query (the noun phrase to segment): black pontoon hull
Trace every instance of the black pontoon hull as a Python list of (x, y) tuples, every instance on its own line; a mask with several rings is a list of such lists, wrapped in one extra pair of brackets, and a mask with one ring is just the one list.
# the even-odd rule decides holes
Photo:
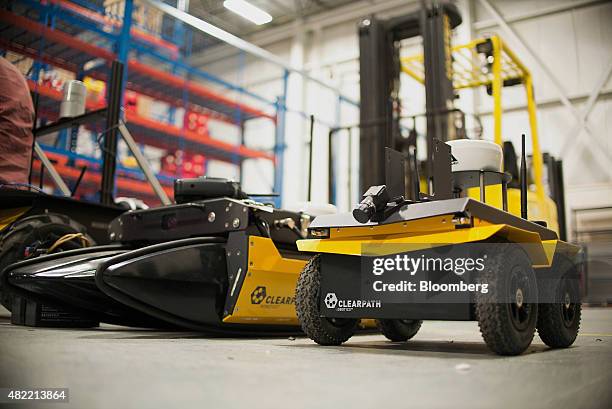
[(119, 325), (161, 328), (170, 327), (166, 322), (153, 318), (116, 301), (99, 290), (95, 282), (95, 271), (99, 264), (105, 260), (126, 252), (126, 249), (109, 249), (104, 246), (97, 249), (92, 247), (86, 251), (79, 250), (60, 258), (56, 255), (44, 257), (17, 263), (7, 267), (2, 276), (3, 288), (12, 295), (12, 321), (17, 324), (49, 326), (94, 326), (101, 322)]

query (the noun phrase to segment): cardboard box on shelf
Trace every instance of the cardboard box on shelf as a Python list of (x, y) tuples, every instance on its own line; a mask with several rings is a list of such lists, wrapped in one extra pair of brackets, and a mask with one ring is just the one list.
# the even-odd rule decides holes
[[(148, 32), (155, 34), (161, 34), (163, 14), (160, 10), (149, 6), (141, 0), (134, 0), (132, 19), (134, 25)], [(122, 19), (125, 5), (124, 0), (104, 0), (104, 7), (107, 14), (116, 19)]]

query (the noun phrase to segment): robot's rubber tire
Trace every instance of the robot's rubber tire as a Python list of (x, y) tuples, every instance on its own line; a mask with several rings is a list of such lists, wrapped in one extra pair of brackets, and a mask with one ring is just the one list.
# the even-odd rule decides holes
[[(579, 332), (581, 313), (580, 293), (577, 275), (573, 263), (563, 256), (557, 256), (553, 265), (555, 276), (560, 279), (550, 279), (543, 283), (540, 289), (542, 302), (539, 307), (537, 327), (539, 336), (546, 345), (553, 348), (566, 348), (573, 344)], [(553, 303), (549, 301), (558, 301)]]
[[(475, 309), (481, 333), (488, 347), (497, 354), (504, 355), (518, 355), (525, 351), (531, 343), (535, 333), (538, 312), (537, 295), (537, 284), (534, 272), (529, 257), (520, 246), (510, 243), (493, 245), (480, 277), (481, 283), (488, 283), (489, 291), (485, 294), (479, 293), (476, 299)], [(507, 302), (521, 299), (531, 302)], [(521, 289), (519, 298), (517, 289)]]
[(317, 343), (323, 345), (340, 345), (349, 339), (354, 333), (358, 323), (358, 319), (331, 319), (320, 316), (320, 255), (316, 255), (308, 262), (302, 271), (298, 279), (296, 289), (296, 310), (298, 319), (305, 334)]
[(422, 320), (410, 320), (388, 319), (376, 320), (377, 327), (386, 338), (394, 342), (401, 342), (406, 341), (414, 337), (418, 332), (422, 324)]

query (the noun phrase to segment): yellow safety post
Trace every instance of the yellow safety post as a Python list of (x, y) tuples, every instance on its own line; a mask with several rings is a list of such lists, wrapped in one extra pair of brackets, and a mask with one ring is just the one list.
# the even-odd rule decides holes
[(494, 140), (498, 145), (502, 146), (502, 122), (501, 124), (502, 116), (502, 106), (501, 95), (502, 91), (501, 60), (501, 39), (497, 36), (493, 36), (491, 39), (493, 46), (493, 78), (492, 87), (494, 102)]
[(536, 188), (536, 192), (540, 200), (543, 200), (545, 195), (542, 179), (542, 174), (543, 162), (542, 155), (540, 150), (537, 129), (537, 125), (536, 108), (534, 99), (532, 79), (530, 74), (526, 73), (524, 80), (524, 84), (526, 91), (528, 113), (531, 132), (532, 148), (532, 163)]

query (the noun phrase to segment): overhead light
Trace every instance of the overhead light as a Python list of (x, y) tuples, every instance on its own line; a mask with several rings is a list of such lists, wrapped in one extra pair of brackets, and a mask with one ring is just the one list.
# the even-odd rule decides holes
[(225, 0), (223, 4), (225, 8), (256, 24), (261, 25), (268, 23), (272, 20), (272, 16), (268, 13), (244, 0)]

